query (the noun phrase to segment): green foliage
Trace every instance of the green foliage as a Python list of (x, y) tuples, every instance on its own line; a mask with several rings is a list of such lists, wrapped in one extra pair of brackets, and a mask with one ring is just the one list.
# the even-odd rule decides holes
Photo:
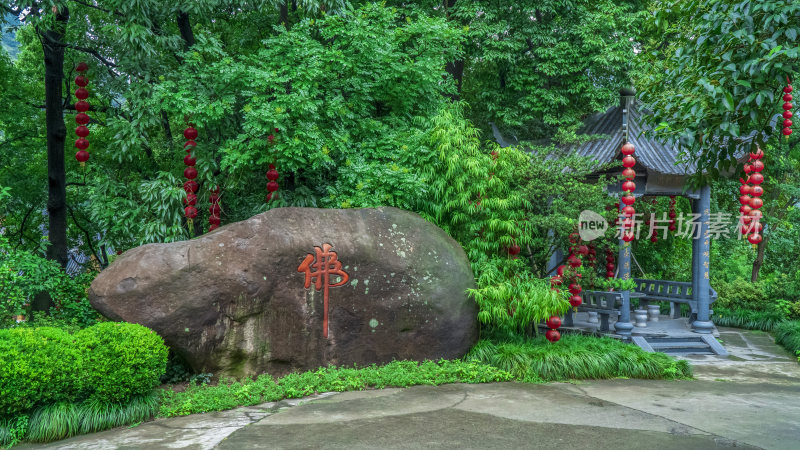
[(598, 281), (600, 287), (604, 290), (626, 291), (635, 291), (637, 287), (636, 282), (632, 279), (628, 279), (626, 280), (618, 278), (609, 278)]
[(4, 446), (11, 447), (22, 441), (28, 429), (29, 423), (29, 416), (25, 415), (21, 415), (7, 419), (0, 417), (0, 446)]
[(15, 323), (15, 315), (28, 315), (28, 306), (35, 296), (42, 293), (48, 293), (57, 305), (54, 315), (64, 320), (73, 320), (83, 326), (88, 326), (95, 322), (99, 316), (86, 300), (86, 290), (95, 273), (90, 273), (74, 278), (67, 276), (59, 265), (33, 253), (13, 248), (4, 235), (0, 235), (0, 327), (7, 327)]
[(262, 375), (254, 380), (246, 379), (239, 381), (224, 380), (216, 386), (191, 384), (184, 392), (163, 391), (160, 415), (168, 417), (228, 409), (288, 398), (296, 398), (323, 392), (337, 392), (392, 387), (405, 387), (422, 384), (433, 385), (452, 383), (476, 383), (509, 381), (512, 377), (502, 370), (474, 361), (455, 361), (442, 360), (435, 362), (395, 361), (383, 366), (373, 365), (361, 368), (333, 367), (323, 368), (298, 374), (290, 374), (275, 382), (270, 375)]
[(19, 328), (0, 330), (0, 417), (6, 417), (20, 413), (41, 405), (75, 399), (84, 386), (81, 379), (83, 373), (83, 358), (72, 336), (57, 328)]
[(721, 326), (768, 331), (770, 331), (786, 320), (785, 316), (780, 312), (776, 310), (762, 311), (764, 310), (730, 309), (723, 307), (717, 307), (715, 302), (713, 306), (714, 312), (712, 320), (716, 325)]
[(104, 322), (80, 331), (75, 336), (83, 358), (84, 373), (83, 378), (90, 399), (98, 400), (105, 403), (124, 403), (134, 396), (147, 394), (159, 384), (160, 376), (165, 373), (168, 351), (161, 337), (151, 330), (136, 324), (112, 322)]
[(61, 403), (74, 403), (86, 400), (102, 403), (125, 403), (134, 396), (148, 394), (158, 383), (166, 365), (167, 350), (160, 337), (147, 328), (134, 324), (105, 322), (79, 331), (73, 336), (58, 328), (38, 328), (24, 327), (0, 330), (0, 418), (29, 413), (34, 408)]
[(470, 118), (482, 128), (488, 128), (488, 123), (494, 121), (507, 136), (515, 135), (524, 140), (574, 137), (575, 130), (584, 116), (604, 109), (618, 101), (618, 89), (628, 83), (626, 71), (631, 65), (633, 41), (637, 37), (639, 24), (643, 18), (642, 2), (601, 0), (590, 2), (565, 2), (558, 0), (547, 0), (534, 2), (512, 1), (459, 0), (449, 14), (452, 21), (463, 26), (467, 32), (464, 65), (463, 97), (472, 107)]
[(753, 283), (742, 279), (737, 279), (729, 283), (721, 281), (715, 283), (715, 288), (718, 294), (718, 298), (714, 305), (716, 307), (757, 311), (777, 311), (776, 304), (773, 298), (769, 296), (764, 282)]
[(517, 379), (525, 382), (560, 381), (574, 379), (602, 379), (622, 377), (652, 379), (679, 379), (691, 377), (691, 370), (687, 361), (677, 361), (662, 353), (648, 353), (637, 347), (611, 338), (600, 338), (575, 335), (562, 335), (562, 339), (555, 344), (551, 344), (542, 337), (531, 339), (515, 336), (496, 341), (482, 340), (467, 354), (467, 359), (477, 360), (509, 372)]
[(755, 139), (746, 145), (762, 145), (770, 138), (779, 139), (781, 127), (772, 128), (769, 123), (773, 116), (781, 112), (781, 91), (787, 82), (787, 77), (796, 78), (799, 70), (797, 38), (800, 31), (800, 3), (784, 1), (698, 0), (676, 1), (656, 1), (652, 6), (654, 13), (650, 24), (655, 37), (651, 47), (640, 53), (647, 74), (640, 80), (644, 87), (644, 99), (654, 110), (653, 120), (659, 135), (687, 149), (686, 156), (714, 174), (732, 164), (736, 146), (743, 144), (741, 138), (755, 132)]
[(776, 325), (772, 333), (774, 334), (776, 343), (784, 347), (798, 357), (798, 361), (800, 362), (800, 321), (787, 321)]

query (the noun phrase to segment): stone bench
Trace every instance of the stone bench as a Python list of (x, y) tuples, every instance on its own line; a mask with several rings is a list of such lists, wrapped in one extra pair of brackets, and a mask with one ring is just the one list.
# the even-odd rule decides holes
[[(609, 331), (609, 317), (612, 315), (619, 315), (621, 309), (626, 302), (621, 292), (594, 291), (590, 290), (582, 292), (583, 303), (578, 308), (578, 312), (597, 312), (600, 317), (600, 331)], [(565, 325), (572, 326), (572, 312), (570, 311), (565, 316)]]
[[(692, 286), (692, 282), (684, 282), (634, 278), (637, 285), (637, 292), (643, 294), (640, 298), (640, 308), (647, 309), (649, 302), (670, 302), (671, 309), (670, 318), (680, 318), (680, 304), (689, 304), (692, 317), (697, 315), (697, 302), (693, 299)], [(713, 303), (717, 298), (717, 292), (712, 288), (710, 288), (709, 304)]]

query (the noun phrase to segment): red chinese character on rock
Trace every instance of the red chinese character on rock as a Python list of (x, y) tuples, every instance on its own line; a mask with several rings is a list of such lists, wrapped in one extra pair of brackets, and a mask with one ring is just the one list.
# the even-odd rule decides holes
[[(316, 291), (324, 289), (323, 322), (323, 337), (328, 338), (328, 291), (330, 287), (335, 287), (344, 285), (349, 279), (349, 275), (342, 270), (342, 264), (338, 260), (337, 253), (329, 250), (333, 247), (329, 244), (323, 244), (322, 248), (315, 246), (315, 255), (308, 254), (298, 268), (297, 271), (305, 274), (305, 288), (308, 289), (311, 285), (312, 279), (315, 279), (314, 284)], [(342, 278), (338, 282), (331, 284), (330, 275), (337, 275)]]

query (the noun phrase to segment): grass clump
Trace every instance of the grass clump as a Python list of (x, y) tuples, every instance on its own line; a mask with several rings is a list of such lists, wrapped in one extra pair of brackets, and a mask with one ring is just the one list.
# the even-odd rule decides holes
[(714, 314), (711, 320), (718, 326), (723, 326), (755, 330), (767, 331), (771, 331), (779, 324), (785, 321), (785, 317), (778, 311), (760, 311), (744, 309), (736, 309), (714, 308)]
[(452, 383), (475, 383), (508, 381), (514, 378), (508, 372), (476, 361), (441, 360), (437, 362), (394, 361), (383, 366), (372, 365), (367, 367), (328, 367), (297, 374), (289, 374), (276, 381), (267, 373), (254, 379), (246, 379), (238, 381), (224, 380), (215, 386), (191, 384), (184, 392), (164, 391), (159, 415), (167, 417), (222, 410), (291, 398), (298, 398), (322, 392), (334, 392), (353, 391), (391, 387), (405, 387), (424, 384), (433, 385)]
[(679, 361), (660, 353), (649, 353), (633, 345), (623, 343), (612, 338), (575, 335), (564, 335), (556, 345), (550, 344), (542, 337), (534, 338), (511, 336), (495, 340), (483, 340), (474, 346), (467, 357), (493, 366), (508, 372), (520, 381), (531, 382), (559, 381), (573, 379), (604, 379), (620, 377), (650, 379), (682, 379), (691, 377), (691, 369), (687, 361)]
[(95, 432), (149, 420), (158, 412), (159, 398), (158, 393), (154, 392), (147, 395), (133, 397), (125, 403), (109, 403), (96, 400), (89, 400), (79, 403), (61, 402), (38, 407), (28, 414), (0, 420), (0, 446), (12, 446), (24, 440), (30, 442), (49, 442), (83, 434)]
[(774, 333), (776, 343), (784, 347), (798, 357), (798, 361), (800, 362), (800, 321), (786, 321), (776, 326), (773, 331)]

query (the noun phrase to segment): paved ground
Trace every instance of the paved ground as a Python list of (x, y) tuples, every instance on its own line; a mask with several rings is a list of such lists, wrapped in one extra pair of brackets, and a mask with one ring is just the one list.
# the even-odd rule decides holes
[(206, 449), (288, 448), (528, 448), (699, 449), (725, 447), (800, 449), (800, 368), (795, 359), (774, 345), (766, 333), (720, 329), (720, 337), (731, 354), (730, 358), (702, 357), (693, 358), (696, 380), (675, 382), (639, 380), (616, 380), (538, 385), (507, 383), (476, 385), (421, 386), (410, 388), (320, 395), (315, 398), (267, 404), (218, 413), (159, 420), (132, 428), (112, 430), (36, 447), (69, 449), (166, 448)]

